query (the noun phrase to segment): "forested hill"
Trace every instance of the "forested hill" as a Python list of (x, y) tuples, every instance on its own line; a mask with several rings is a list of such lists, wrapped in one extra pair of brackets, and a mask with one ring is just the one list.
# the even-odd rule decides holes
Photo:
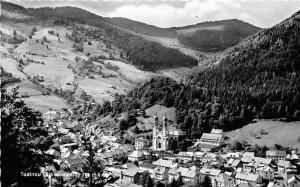
[(161, 104), (169, 107), (173, 106), (176, 107), (177, 117), (177, 121), (181, 128), (190, 132), (193, 136), (198, 136), (203, 132), (207, 132), (214, 127), (229, 130), (238, 128), (255, 118), (284, 118), (288, 121), (293, 120), (300, 120), (300, 24), (299, 11), (296, 14), (279, 24), (269, 29), (262, 30), (241, 44), (227, 51), (218, 64), (202, 70), (197, 70), (185, 82), (178, 84), (166, 78), (162, 78), (154, 79), (133, 90), (126, 98), (115, 100), (115, 113), (123, 111), (130, 111), (135, 108), (140, 108), (144, 109), (155, 104)]
[[(128, 60), (132, 64), (143, 70), (153, 70), (165, 68), (187, 66), (197, 66), (197, 60), (180, 52), (179, 50), (165, 47), (159, 43), (146, 40), (144, 38), (129, 33), (112, 26), (110, 21), (105, 18), (79, 8), (71, 7), (60, 7), (52, 8), (48, 7), (32, 9), (34, 8), (27, 9), (11, 3), (5, 2), (1, 2), (1, 9), (16, 13), (20, 13), (30, 16), (29, 20), (22, 19), (14, 20), (23, 22), (35, 19), (39, 21), (53, 21), (54, 24), (58, 24), (62, 26), (71, 26), (75, 24), (85, 24), (96, 27), (100, 29), (98, 35), (104, 32), (106, 39), (109, 44), (117, 47), (122, 50), (122, 56)], [(0, 18), (5, 18), (4, 13)], [(87, 34), (92, 32), (86, 32)]]
[(173, 30), (177, 32), (178, 37), (179, 41), (183, 44), (191, 47), (194, 49), (202, 51), (220, 51), (228, 48), (237, 44), (245, 38), (261, 30), (261, 28), (255, 26), (243, 21), (235, 19), (228, 20), (223, 20), (219, 21), (205, 22), (193, 25), (183, 27), (171, 28)]

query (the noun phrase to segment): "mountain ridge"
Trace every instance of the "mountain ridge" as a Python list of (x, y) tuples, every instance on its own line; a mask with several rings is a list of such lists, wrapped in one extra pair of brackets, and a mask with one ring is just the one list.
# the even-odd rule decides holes
[[(243, 26), (249, 28), (249, 32), (241, 31), (235, 27), (234, 35), (237, 31), (241, 38), (236, 39), (232, 39), (231, 35), (229, 40), (235, 40), (233, 41), (225, 42), (226, 44), (222, 44), (223, 39), (221, 37), (226, 39), (229, 35), (219, 36), (224, 34), (222, 33), (218, 33), (215, 35), (221, 39), (211, 39), (216, 36), (206, 32), (200, 34), (203, 35), (203, 39), (198, 41), (197, 40), (199, 34), (194, 36), (189, 37), (184, 34), (178, 34), (178, 30), (183, 29), (198, 27), (202, 25), (209, 24), (218, 24), (224, 25), (228, 22), (231, 22), (231, 20), (224, 20), (208, 22), (199, 23), (182, 27), (163, 28), (141, 22), (133, 20), (127, 18), (117, 17), (104, 17), (77, 7), (65, 6), (52, 8), (50, 7), (33, 8), (23, 9), (23, 13), (26, 9), (28, 14), (38, 16), (45, 18), (50, 16), (55, 16), (61, 18), (67, 18), (76, 19), (84, 21), (88, 20), (87, 24), (88, 23), (95, 22), (100, 26), (105, 27), (110, 24), (120, 27), (141, 35), (145, 35), (149, 36), (158, 37), (174, 38), (179, 40), (179, 42), (188, 48), (205, 52), (217, 51), (221, 51), (228, 47), (235, 45), (244, 38), (258, 31), (260, 28), (240, 20), (239, 21)], [(6, 2), (2, 1), (4, 8), (15, 7), (10, 3)], [(209, 46), (211, 42), (215, 42), (217, 44), (213, 47)], [(149, 40), (145, 36), (144, 39)], [(194, 41), (197, 41), (196, 45)], [(210, 38), (208, 41), (207, 38)]]

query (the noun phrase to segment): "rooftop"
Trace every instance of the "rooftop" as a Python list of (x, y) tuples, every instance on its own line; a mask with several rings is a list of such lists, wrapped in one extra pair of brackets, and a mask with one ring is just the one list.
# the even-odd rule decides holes
[(124, 175), (133, 177), (139, 170), (139, 168), (137, 167), (134, 168), (134, 167), (131, 168), (123, 170), (123, 173)]
[(202, 168), (200, 171), (200, 173), (209, 175), (216, 176), (220, 174), (221, 172), (221, 170), (217, 169)]
[(258, 180), (259, 176), (258, 174), (248, 173), (237, 173), (235, 177), (236, 179), (240, 179), (254, 182)]
[(289, 161), (279, 160), (277, 164), (278, 166), (289, 167), (290, 166), (290, 162)]
[(140, 167), (150, 169), (155, 169), (157, 166), (151, 163), (143, 162), (140, 166)]
[(169, 168), (173, 165), (173, 162), (171, 160), (167, 160), (160, 158), (160, 159), (152, 163), (155, 165), (160, 166), (161, 166)]
[(266, 164), (271, 164), (272, 160), (272, 159), (265, 158), (259, 157), (254, 157), (254, 161), (257, 163)]
[(285, 157), (286, 155), (286, 151), (282, 150), (270, 150), (266, 151), (266, 156), (276, 156)]
[(200, 140), (203, 141), (209, 141), (220, 142), (221, 138), (222, 138), (222, 134), (205, 133), (203, 133)]

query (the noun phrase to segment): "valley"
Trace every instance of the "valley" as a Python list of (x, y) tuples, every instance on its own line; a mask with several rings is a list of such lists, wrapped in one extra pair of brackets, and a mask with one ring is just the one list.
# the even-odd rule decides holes
[(1, 138), (3, 150), (2, 159), (3, 175), (0, 181), (6, 186), (95, 186), (116, 187), (135, 186), (160, 187), (165, 186), (238, 187), (245, 186), (276, 187), (272, 184), (285, 184), (300, 181), (297, 177), (300, 173), (300, 155), (297, 151), (300, 147), (300, 54), (300, 10), (281, 22), (265, 30), (237, 19), (204, 22), (181, 27), (163, 28), (124, 18), (117, 17), (113, 18), (97, 15), (81, 8), (66, 6), (27, 8), (8, 2), (1, 2), (0, 54), (1, 60)]

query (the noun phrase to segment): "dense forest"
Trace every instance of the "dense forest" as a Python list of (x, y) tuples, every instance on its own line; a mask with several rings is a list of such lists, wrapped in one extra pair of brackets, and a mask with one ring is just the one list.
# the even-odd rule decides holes
[(181, 66), (197, 66), (197, 60), (180, 52), (176, 49), (173, 49), (165, 47), (160, 44), (155, 42), (151, 42), (146, 40), (141, 37), (118, 31), (114, 29), (110, 29), (106, 31), (106, 32), (116, 46), (124, 51), (125, 55), (132, 64), (143, 69), (156, 69), (172, 67)]
[(230, 130), (238, 128), (246, 124), (256, 118), (283, 118), (288, 121), (295, 120), (300, 120), (300, 56), (299, 52), (300, 46), (300, 21), (298, 12), (287, 20), (269, 29), (264, 30), (254, 35), (239, 45), (229, 50), (219, 59), (219, 63), (211, 67), (194, 71), (188, 79), (179, 84), (167, 78), (158, 78), (150, 80), (132, 91), (126, 96), (117, 96), (116, 100), (113, 104), (113, 113), (127, 112), (132, 113), (136, 109), (145, 109), (155, 104), (160, 104), (169, 107), (176, 106), (177, 122), (182, 129), (195, 136), (199, 136), (203, 132), (207, 132), (213, 128), (221, 128), (225, 130)]

